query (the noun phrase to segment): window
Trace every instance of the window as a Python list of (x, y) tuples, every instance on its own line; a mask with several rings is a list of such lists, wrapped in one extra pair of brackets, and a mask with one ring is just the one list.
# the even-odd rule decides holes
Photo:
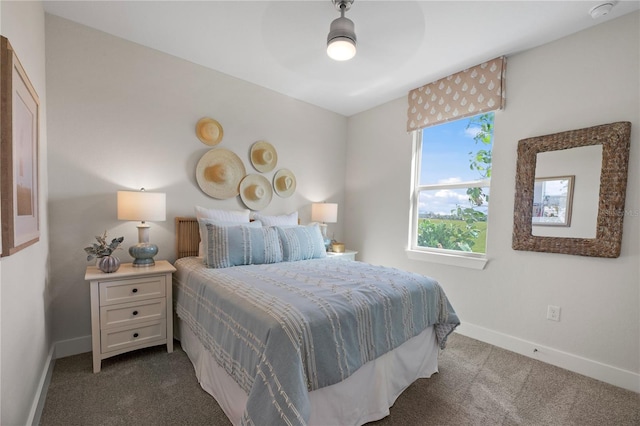
[(482, 258), (486, 251), (487, 221), (488, 215), (492, 152), (494, 113), (490, 112), (425, 128), (415, 131), (413, 183), (409, 250), (414, 251), (422, 251)]

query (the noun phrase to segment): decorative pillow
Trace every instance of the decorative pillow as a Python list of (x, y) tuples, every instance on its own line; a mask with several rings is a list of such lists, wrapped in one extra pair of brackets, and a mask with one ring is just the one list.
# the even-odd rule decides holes
[(236, 210), (231, 210), (213, 209), (196, 206), (195, 209), (197, 219), (204, 218), (221, 221), (232, 222), (243, 222), (248, 223), (250, 220), (250, 209)]
[[(209, 219), (214, 221), (241, 223), (250, 223), (250, 209), (236, 210), (226, 210), (211, 208), (207, 208), (199, 206), (195, 206), (196, 217), (200, 223), (200, 219)], [(206, 229), (204, 225), (200, 224), (199, 230), (200, 232), (199, 257), (204, 257), (204, 243), (206, 240)]]
[(276, 227), (282, 245), (283, 257), (283, 261), (294, 261), (326, 257), (326, 250), (320, 229), (318, 224), (314, 223), (306, 226), (286, 227)]
[(257, 213), (253, 213), (253, 218), (262, 222), (263, 226), (298, 226), (298, 212), (296, 211), (288, 215), (268, 216)]
[(282, 261), (282, 250), (276, 229), (272, 227), (236, 226), (219, 226), (212, 224), (207, 224), (208, 242), (205, 254), (205, 264), (211, 268), (223, 268), (241, 265), (276, 263)]
[(201, 218), (198, 220), (199, 228), (199, 232), (201, 237), (199, 245), (199, 257), (205, 257), (208, 250), (207, 225), (210, 224), (222, 227), (235, 226), (246, 226), (256, 228), (262, 227), (262, 223), (259, 221), (247, 222), (247, 223), (227, 221), (221, 221), (209, 219)]

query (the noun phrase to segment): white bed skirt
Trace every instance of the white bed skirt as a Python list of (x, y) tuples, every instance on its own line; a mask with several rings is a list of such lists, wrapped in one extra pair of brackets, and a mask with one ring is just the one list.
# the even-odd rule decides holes
[[(409, 340), (394, 350), (364, 365), (348, 378), (342, 382), (310, 392), (311, 414), (309, 425), (360, 425), (383, 418), (389, 414), (389, 409), (398, 397), (411, 383), (420, 378), (427, 378), (437, 372), (438, 348), (433, 327), (429, 327), (417, 336)], [(227, 373), (218, 365), (188, 326), (178, 320), (178, 329), (182, 348), (186, 352), (194, 366), (197, 378), (203, 389), (214, 397), (233, 425), (239, 425), (247, 400), (247, 395)]]

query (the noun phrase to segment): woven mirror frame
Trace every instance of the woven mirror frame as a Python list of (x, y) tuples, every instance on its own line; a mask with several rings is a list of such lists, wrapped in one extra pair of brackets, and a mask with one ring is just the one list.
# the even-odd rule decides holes
[[(621, 248), (630, 141), (631, 122), (616, 122), (598, 126), (519, 140), (517, 150), (516, 183), (514, 209), (514, 221), (512, 249), (519, 250), (558, 253), (585, 256), (614, 258), (619, 257)], [(602, 156), (596, 238), (572, 238), (537, 236), (532, 235), (532, 217), (537, 153), (567, 149), (591, 145), (602, 145)]]

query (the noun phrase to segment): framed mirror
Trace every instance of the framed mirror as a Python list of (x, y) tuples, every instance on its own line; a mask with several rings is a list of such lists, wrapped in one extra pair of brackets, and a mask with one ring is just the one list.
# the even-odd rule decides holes
[[(516, 181), (514, 211), (514, 222), (512, 248), (516, 250), (536, 251), (598, 257), (616, 258), (620, 255), (627, 178), (631, 122), (618, 122), (598, 126), (519, 140), (517, 150)], [(537, 153), (564, 150), (592, 145), (602, 145), (602, 155), (595, 238), (582, 238), (539, 236), (532, 234), (532, 221), (534, 202)]]

